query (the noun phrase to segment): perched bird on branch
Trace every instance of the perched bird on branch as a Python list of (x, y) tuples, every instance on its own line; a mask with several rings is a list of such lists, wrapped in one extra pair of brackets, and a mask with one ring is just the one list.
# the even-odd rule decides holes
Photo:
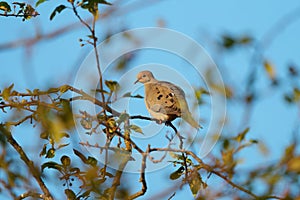
[(185, 94), (183, 90), (179, 87), (169, 82), (156, 80), (153, 75), (151, 71), (142, 71), (138, 73), (135, 83), (139, 82), (144, 84), (145, 90), (145, 101), (146, 107), (148, 111), (152, 117), (160, 122), (170, 122), (179, 117), (183, 118), (187, 122), (194, 128), (199, 128), (201, 127), (195, 120), (189, 110), (188, 105), (185, 98)]

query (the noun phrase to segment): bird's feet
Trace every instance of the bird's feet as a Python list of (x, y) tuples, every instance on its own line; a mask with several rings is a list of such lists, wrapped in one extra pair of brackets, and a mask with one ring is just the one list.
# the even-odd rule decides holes
[(179, 139), (182, 140), (186, 138), (182, 136), (181, 136), (174, 125), (173, 125), (171, 121), (166, 121), (165, 124), (166, 126), (170, 126), (175, 132)]
[(162, 120), (154, 119), (154, 121), (158, 124), (162, 124), (164, 122)]

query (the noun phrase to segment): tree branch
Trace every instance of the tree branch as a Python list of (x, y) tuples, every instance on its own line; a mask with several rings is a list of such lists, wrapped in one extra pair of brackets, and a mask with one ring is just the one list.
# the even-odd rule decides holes
[(12, 186), (5, 182), (4, 180), (0, 179), (0, 182), (7, 191), (11, 196), (11, 197), (15, 199), (16, 197), (16, 195), (13, 191)]
[(68, 100), (72, 101), (80, 99), (83, 100), (87, 100), (101, 107), (107, 111), (113, 114), (113, 116), (120, 116), (118, 115), (122, 114), (108, 106), (106, 103), (102, 102), (86, 93), (82, 90), (77, 89), (72, 86), (68, 85), (69, 90), (81, 95), (81, 97), (77, 97), (71, 98)]
[(24, 199), (28, 197), (32, 197), (36, 199), (36, 198), (40, 199), (44, 199), (44, 196), (41, 194), (35, 192), (29, 191), (27, 192), (22, 194), (16, 198), (14, 199), (16, 200), (20, 200)]
[(44, 183), (42, 179), (38, 169), (34, 166), (33, 162), (29, 159), (27, 155), (22, 148), (13, 137), (11, 133), (1, 124), (0, 125), (0, 132), (1, 132), (6, 136), (7, 140), (13, 148), (17, 151), (20, 156), (20, 157), (26, 165), (40, 187), (44, 194), (44, 199), (47, 200), (53, 200), (53, 198), (50, 192)]
[(147, 190), (147, 185), (145, 177), (146, 161), (149, 154), (150, 146), (149, 144), (146, 152), (142, 154), (143, 158), (142, 159), (141, 169), (140, 176), (140, 180), (139, 180), (142, 184), (142, 186), (141, 190), (132, 195), (128, 197), (129, 200), (137, 198), (143, 195), (144, 195)]
[(9, 17), (35, 17), (41, 14), (37, 13), (36, 11), (35, 13), (30, 15), (26, 14), (27, 15), (23, 14), (12, 14), (4, 13), (0, 13), (0, 16)]
[[(207, 170), (206, 171), (214, 174), (221, 178), (230, 185), (235, 188), (251, 196), (256, 199), (260, 199), (261, 197), (256, 195), (249, 190), (233, 182), (228, 178), (220, 172), (219, 172), (215, 170), (210, 166), (209, 165), (204, 163), (200, 158), (193, 153), (193, 152), (181, 149), (163, 148), (151, 148), (149, 149), (149, 153), (150, 153), (154, 151), (162, 151), (175, 152), (179, 152), (184, 153), (191, 156), (197, 161), (199, 165), (198, 170), (203, 169)], [(273, 198), (277, 199), (281, 199), (282, 198), (272, 195), (270, 196), (266, 196), (262, 197), (265, 199), (269, 199)]]

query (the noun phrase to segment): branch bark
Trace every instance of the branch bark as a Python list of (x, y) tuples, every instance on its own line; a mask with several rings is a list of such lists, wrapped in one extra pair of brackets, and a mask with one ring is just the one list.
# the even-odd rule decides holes
[(28, 168), (30, 172), (38, 184), (40, 188), (43, 192), (44, 193), (43, 198), (46, 200), (53, 200), (53, 198), (50, 192), (42, 179), (38, 169), (34, 166), (33, 161), (30, 160), (27, 155), (24, 151), (23, 149), (13, 137), (11, 133), (1, 124), (0, 125), (0, 132), (1, 132), (6, 136), (7, 140), (10, 144), (18, 153), (20, 157)]

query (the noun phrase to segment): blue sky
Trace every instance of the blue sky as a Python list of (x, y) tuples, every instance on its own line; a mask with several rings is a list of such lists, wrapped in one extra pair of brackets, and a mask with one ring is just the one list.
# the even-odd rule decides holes
[[(226, 70), (220, 68), (225, 82), (231, 80), (235, 83), (245, 84), (245, 74), (250, 70), (249, 61), (254, 49), (239, 49), (239, 53), (234, 52), (224, 53), (216, 50), (214, 41), (223, 34), (242, 35), (249, 35), (259, 40), (263, 37), (277, 21), (287, 14), (300, 6), (299, 0), (292, 0), (283, 2), (279, 0), (251, 1), (228, 0), (224, 1), (213, 0), (209, 1), (182, 1), (169, 0), (161, 2), (151, 1), (143, 6), (134, 8), (127, 11), (122, 9), (111, 18), (106, 19), (98, 24), (99, 38), (104, 38), (105, 30), (109, 29), (115, 32), (126, 29), (157, 26), (158, 21), (163, 20), (168, 28), (173, 29), (189, 36), (201, 44), (212, 57), (221, 60), (222, 66), (226, 66)], [(42, 42), (29, 49), (23, 48), (17, 48), (6, 50), (0, 49), (0, 87), (2, 88), (14, 83), (17, 90), (21, 90), (37, 88), (44, 88), (74, 83), (74, 75), (83, 60), (90, 51), (91, 47), (80, 47), (78, 40), (89, 33), (84, 29), (76, 29), (54, 39), (50, 39)], [(249, 137), (264, 140), (270, 152), (267, 157), (257, 157), (260, 153), (254, 148), (247, 150), (242, 155), (246, 160), (242, 167), (250, 167), (255, 164), (273, 161), (280, 156), (285, 146), (289, 144), (292, 138), (290, 135), (299, 119), (298, 112), (294, 107), (285, 105), (282, 99), (282, 91), (269, 89), (267, 76), (264, 71), (260, 69), (258, 87), (262, 87), (266, 98), (255, 105), (250, 122), (239, 127), (234, 122), (239, 119), (244, 108), (233, 103), (228, 103), (227, 112), (232, 118), (228, 122), (232, 132), (237, 133), (247, 126), (251, 127)], [(38, 9), (40, 16), (25, 22), (15, 18), (0, 18), (0, 45), (17, 39), (34, 37), (37, 30), (46, 33), (68, 24), (77, 21), (71, 12), (65, 11), (50, 21), (49, 16), (51, 11), (55, 6), (55, 1), (42, 4)], [(286, 65), (290, 63), (300, 63), (299, 46), (300, 22), (299, 17), (284, 30), (279, 29), (274, 31), (280, 31), (277, 37), (264, 54), (275, 66), (278, 77), (286, 77)], [(155, 193), (172, 184), (168, 179), (166, 171), (173, 170), (172, 166), (161, 172), (154, 172), (148, 175), (149, 185), (156, 185), (147, 192), (145, 198), (149, 198)], [(179, 71), (181, 62), (172, 56), (166, 55), (155, 56), (150, 50), (148, 56), (144, 56), (134, 61), (131, 68), (143, 63), (155, 62), (163, 64), (176, 65)], [(193, 199), (187, 186), (172, 199)], [(127, 1), (123, 6), (135, 5), (136, 1)], [(19, 140), (24, 142), (27, 147), (26, 139), (20, 136)]]

